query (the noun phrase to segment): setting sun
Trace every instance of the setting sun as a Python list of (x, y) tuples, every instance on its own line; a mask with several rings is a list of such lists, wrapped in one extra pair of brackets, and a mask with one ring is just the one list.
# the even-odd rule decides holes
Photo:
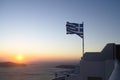
[(15, 57), (17, 62), (21, 63), (24, 62), (24, 56), (21, 54), (17, 54), (19, 55), (15, 55), (17, 56)]

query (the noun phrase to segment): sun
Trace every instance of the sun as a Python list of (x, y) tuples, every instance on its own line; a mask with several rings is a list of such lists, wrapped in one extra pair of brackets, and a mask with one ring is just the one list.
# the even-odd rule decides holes
[(16, 58), (16, 62), (21, 63), (23, 63), (25, 58), (23, 54), (18, 54), (17, 56), (16, 54), (15, 60)]

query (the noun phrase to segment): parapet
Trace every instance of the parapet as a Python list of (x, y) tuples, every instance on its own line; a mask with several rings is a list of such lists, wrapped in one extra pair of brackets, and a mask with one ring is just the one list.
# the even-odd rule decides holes
[(82, 59), (88, 61), (99, 61), (108, 60), (112, 60), (116, 59), (120, 61), (120, 44), (110, 43), (106, 45), (101, 52), (87, 52), (83, 55)]

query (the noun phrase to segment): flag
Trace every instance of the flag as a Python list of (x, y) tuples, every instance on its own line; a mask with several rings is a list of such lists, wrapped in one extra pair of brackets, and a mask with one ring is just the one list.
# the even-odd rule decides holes
[(74, 23), (67, 22), (66, 24), (66, 28), (67, 34), (75, 34), (81, 37), (82, 39), (84, 35), (83, 32), (83, 22), (82, 24)]

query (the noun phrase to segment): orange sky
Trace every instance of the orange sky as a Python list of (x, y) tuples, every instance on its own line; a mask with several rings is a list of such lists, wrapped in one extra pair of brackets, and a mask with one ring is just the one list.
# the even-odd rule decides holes
[[(2, 53), (1, 56), (0, 60), (5, 61), (21, 62), (25, 63), (28, 62), (38, 61), (42, 62), (43, 61), (63, 61), (66, 60), (64, 61), (73, 60), (79, 60), (80, 58), (80, 54), (79, 56), (75, 55), (74, 56), (66, 54), (62, 55), (64, 54), (56, 53), (17, 53), (3, 52), (1, 51), (0, 53)], [(19, 56), (20, 54), (23, 58), (23, 60), (21, 60), (17, 59), (21, 56)]]

